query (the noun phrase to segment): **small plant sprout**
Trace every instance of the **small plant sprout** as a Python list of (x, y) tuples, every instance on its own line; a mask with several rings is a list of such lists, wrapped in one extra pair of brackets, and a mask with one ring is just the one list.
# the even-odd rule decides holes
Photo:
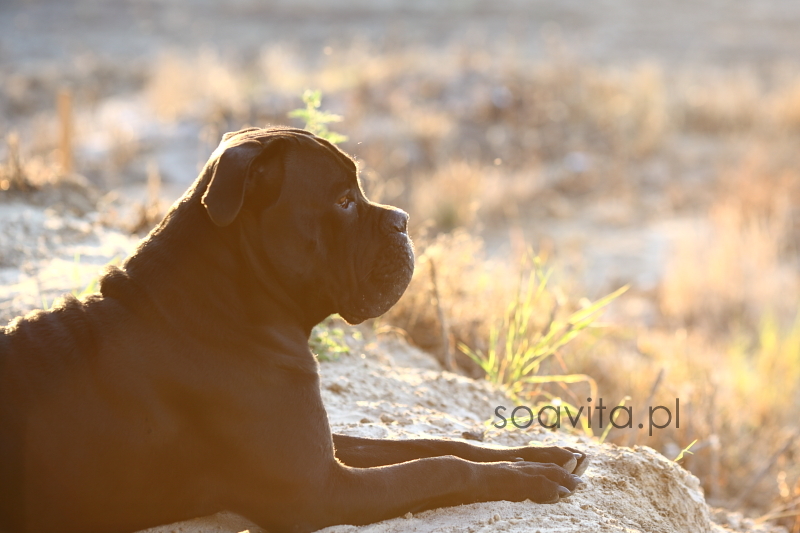
[(697, 439), (695, 439), (678, 454), (673, 461), (678, 462), (682, 460), (685, 454), (692, 454), (694, 453), (689, 450), (697, 443)]
[[(329, 317), (313, 328), (309, 341), (309, 346), (319, 361), (333, 361), (338, 359), (343, 354), (350, 353), (351, 350), (345, 340), (348, 333), (345, 328), (338, 324), (334, 317)], [(361, 340), (361, 333), (355, 329), (349, 334), (357, 340)]]
[(330, 131), (327, 126), (328, 123), (337, 122), (342, 122), (342, 116), (320, 110), (322, 96), (321, 91), (308, 89), (302, 94), (302, 99), (306, 106), (305, 108), (299, 108), (289, 112), (288, 115), (291, 118), (299, 118), (305, 121), (304, 129), (334, 144), (345, 142), (349, 139), (347, 136), (334, 132)]
[[(98, 292), (99, 288), (99, 278), (95, 276), (84, 286), (81, 281), (81, 256), (79, 252), (75, 252), (73, 256), (73, 262), (72, 275), (74, 288), (70, 292), (75, 298), (82, 299), (87, 296)], [(46, 295), (41, 295), (41, 308), (44, 310), (51, 310), (59, 296), (54, 297), (49, 303)], [(114, 256), (105, 266), (118, 265), (121, 260), (119, 256)]]

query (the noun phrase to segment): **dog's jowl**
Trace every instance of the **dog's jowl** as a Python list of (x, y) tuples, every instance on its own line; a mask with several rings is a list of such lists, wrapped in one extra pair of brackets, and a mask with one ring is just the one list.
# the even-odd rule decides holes
[[(460, 442), (429, 439), (401, 441), (363, 439), (331, 434), (320, 396), (317, 364), (307, 344), (312, 327), (334, 312), (354, 324), (385, 313), (401, 296), (413, 274), (413, 254), (404, 211), (369, 202), (361, 190), (353, 161), (336, 147), (300, 129), (248, 129), (226, 135), (197, 180), (122, 266), (108, 268), (100, 281), (100, 292), (80, 301), (68, 296), (51, 310), (32, 312), (0, 329), (0, 530), (7, 532), (126, 532), (228, 510), (242, 515), (270, 531), (308, 531), (334, 524), (364, 524), (430, 508), (493, 500), (554, 502), (573, 491), (586, 464), (585, 455), (572, 449), (532, 447), (489, 449)], [(304, 412), (305, 424), (284, 424), (289, 412)]]

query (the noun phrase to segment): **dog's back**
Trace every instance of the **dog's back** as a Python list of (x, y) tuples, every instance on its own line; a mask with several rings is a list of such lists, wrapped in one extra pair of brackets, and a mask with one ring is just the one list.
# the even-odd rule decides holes
[(14, 353), (25, 354), (26, 358), (41, 357), (46, 366), (55, 363), (62, 357), (67, 357), (78, 348), (82, 350), (93, 350), (93, 337), (91, 324), (87, 317), (87, 310), (97, 299), (96, 295), (83, 303), (73, 296), (67, 295), (50, 310), (37, 310), (12, 320), (6, 327), (0, 327), (0, 357), (13, 359)]
[(24, 488), (22, 483), (25, 468), (26, 448), (30, 445), (25, 438), (31, 412), (39, 402), (48, 402), (47, 395), (56, 394), (61, 390), (60, 384), (75, 365), (96, 351), (92, 325), (87, 316), (87, 309), (93, 302), (81, 302), (72, 296), (67, 296), (50, 311), (36, 311), (15, 319), (5, 327), (0, 327), (0, 531), (19, 531), (24, 511)]

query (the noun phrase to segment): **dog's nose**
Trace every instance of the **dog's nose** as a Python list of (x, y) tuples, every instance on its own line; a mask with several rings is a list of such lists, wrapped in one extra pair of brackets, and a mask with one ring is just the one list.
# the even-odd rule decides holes
[(386, 211), (383, 222), (383, 229), (388, 233), (392, 232), (405, 233), (407, 232), (408, 214), (400, 209), (394, 208)]

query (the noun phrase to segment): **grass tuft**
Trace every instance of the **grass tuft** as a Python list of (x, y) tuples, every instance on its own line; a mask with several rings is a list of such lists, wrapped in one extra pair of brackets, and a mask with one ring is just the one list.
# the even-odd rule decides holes
[(458, 347), (475, 362), (485, 373), (488, 380), (498, 385), (504, 386), (515, 399), (524, 393), (540, 392), (542, 384), (553, 383), (568, 384), (591, 381), (591, 377), (581, 374), (555, 375), (539, 375), (543, 363), (572, 341), (585, 330), (603, 328), (598, 321), (599, 315), (605, 307), (627, 290), (627, 285), (594, 302), (586, 302), (582, 308), (560, 318), (561, 299), (551, 293), (547, 324), (540, 330), (534, 329), (534, 312), (539, 310), (547, 292), (553, 269), (545, 269), (541, 259), (529, 253), (524, 259), (520, 269), (520, 277), (515, 299), (509, 305), (499, 323), (490, 328), (488, 350), (473, 349), (463, 342)]

